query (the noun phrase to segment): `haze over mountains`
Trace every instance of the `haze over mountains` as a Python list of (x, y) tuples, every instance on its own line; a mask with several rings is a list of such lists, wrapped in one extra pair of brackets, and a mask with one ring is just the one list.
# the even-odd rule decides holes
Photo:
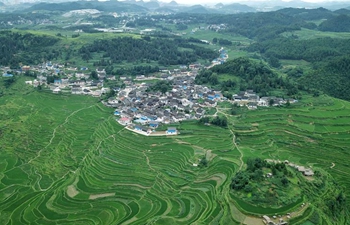
[[(79, 3), (87, 3), (108, 2), (116, 4), (120, 4), (135, 5), (143, 7), (147, 10), (165, 11), (169, 13), (174, 12), (203, 13), (240, 13), (262, 11), (272, 11), (287, 7), (300, 8), (316, 8), (323, 7), (327, 9), (334, 10), (350, 7), (350, 2), (346, 1), (324, 2), (318, 2), (316, 3), (297, 0), (293, 1), (284, 1), (280, 0), (272, 1), (241, 1), (238, 3), (234, 1), (213, 2), (205, 1), (200, 4), (192, 1), (186, 3), (183, 1), (166, 1), (168, 2), (154, 0), (148, 1), (138, 1), (132, 0), (118, 1), (110, 0), (112, 1), (101, 0), (97, 1), (83, 0)], [(0, 7), (4, 8), (3, 11), (7, 9), (9, 11), (17, 10), (23, 8), (28, 8), (36, 4), (49, 3), (60, 3), (69, 2), (65, 0), (0, 0)]]

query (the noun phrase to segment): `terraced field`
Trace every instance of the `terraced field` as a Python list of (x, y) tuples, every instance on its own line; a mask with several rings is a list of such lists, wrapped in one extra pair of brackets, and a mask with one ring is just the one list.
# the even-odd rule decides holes
[[(151, 138), (138, 135), (124, 129), (116, 123), (112, 116), (112, 109), (105, 108), (93, 98), (79, 96), (68, 96), (28, 91), (23, 94), (2, 96), (0, 102), (1, 157), (0, 162), (0, 224), (144, 224), (148, 223), (163, 224), (187, 224), (197, 222), (205, 223), (223, 221), (234, 224), (230, 204), (227, 200), (230, 180), (235, 170), (235, 159), (240, 155), (233, 147), (229, 131), (217, 128), (199, 127), (195, 124), (188, 123), (179, 129), (188, 131), (186, 135), (169, 138), (159, 137)], [(210, 167), (201, 169), (192, 165), (204, 156), (208, 158)], [(223, 156), (229, 159), (221, 159), (216, 155), (224, 150)], [(18, 85), (17, 89), (24, 88)]]
[[(261, 224), (261, 219), (246, 216), (239, 211), (230, 195), (229, 185), (235, 171), (242, 167), (242, 159), (252, 156), (260, 156), (273, 159), (285, 159), (302, 164), (308, 164), (328, 170), (343, 186), (350, 187), (350, 182), (347, 178), (349, 169), (347, 162), (350, 139), (350, 103), (322, 97), (311, 105), (303, 105), (290, 109), (260, 110), (248, 113), (241, 118), (231, 117), (233, 131), (211, 126), (200, 126), (195, 122), (182, 123), (178, 128), (183, 134), (170, 137), (145, 137), (129, 131), (118, 125), (112, 115), (112, 109), (105, 108), (93, 98), (81, 96), (67, 96), (36, 92), (17, 84), (5, 95), (0, 98), (0, 224), (209, 224), (238, 224), (243, 221), (252, 224)], [(203, 156), (207, 158), (209, 165), (203, 168), (192, 166)], [(335, 166), (330, 168), (333, 162)]]

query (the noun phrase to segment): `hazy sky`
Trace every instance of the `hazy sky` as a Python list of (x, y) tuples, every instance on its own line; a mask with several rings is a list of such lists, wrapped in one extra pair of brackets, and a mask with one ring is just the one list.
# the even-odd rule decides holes
[[(231, 3), (236, 2), (244, 4), (244, 2), (252, 2), (252, 0), (249, 0), (251, 1), (245, 0), (242, 1), (238, 0), (175, 0), (177, 3), (182, 4), (187, 4), (191, 5), (198, 4), (209, 4), (214, 5), (218, 3)], [(317, 3), (334, 1), (339, 2), (343, 2), (348, 1), (350, 0), (302, 0), (305, 2), (310, 2)], [(253, 0), (253, 1), (257, 1), (264, 2), (262, 1), (274, 3), (274, 0)], [(172, 0), (159, 0), (165, 2), (169, 2)], [(288, 2), (287, 0), (286, 2)]]

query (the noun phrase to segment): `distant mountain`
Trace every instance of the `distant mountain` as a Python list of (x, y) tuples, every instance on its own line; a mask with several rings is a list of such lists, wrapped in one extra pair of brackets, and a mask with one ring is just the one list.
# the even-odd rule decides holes
[(298, 8), (285, 8), (277, 11), (277, 12), (294, 17), (305, 20), (313, 20), (328, 19), (334, 17), (334, 13), (331, 11), (327, 9), (321, 7), (321, 8), (312, 9)]
[(81, 1), (76, 2), (53, 3), (41, 3), (34, 5), (31, 7), (25, 10), (30, 12), (33, 11), (41, 10), (50, 11), (57, 11), (66, 12), (74, 10), (89, 9), (96, 9), (100, 11), (113, 12), (138, 12), (140, 13), (149, 11), (148, 9), (139, 5), (133, 4), (129, 2), (107, 1), (106, 2), (92, 1), (87, 2)]
[(319, 25), (319, 30), (323, 31), (342, 32), (350, 32), (350, 16), (342, 14), (338, 16), (327, 20), (323, 22)]
[(256, 9), (252, 7), (245, 5), (237, 3), (233, 3), (233, 4), (223, 6), (224, 9), (228, 10), (232, 10), (238, 12), (256, 12)]
[(171, 1), (171, 2), (166, 5), (168, 6), (178, 6), (178, 3), (175, 1)]
[(161, 7), (154, 10), (156, 12), (161, 13), (165, 13), (170, 14), (171, 13), (175, 13), (176, 11), (169, 8), (165, 6), (163, 7)]
[(346, 15), (350, 15), (350, 9), (341, 8), (343, 9), (339, 9), (335, 11), (333, 11), (333, 12), (339, 15), (343, 14)]
[(211, 12), (208, 9), (201, 5), (194, 5), (192, 6), (191, 6), (187, 8), (184, 10), (183, 11), (187, 13), (193, 13), (206, 14)]
[(3, 6), (4, 6), (6, 5), (2, 2), (0, 2), (0, 7)]
[(215, 8), (220, 8), (224, 7), (224, 4), (223, 3), (219, 3), (215, 5)]
[(160, 7), (160, 4), (156, 1), (151, 1), (149, 2), (144, 2), (143, 7), (145, 7), (149, 9), (155, 9)]

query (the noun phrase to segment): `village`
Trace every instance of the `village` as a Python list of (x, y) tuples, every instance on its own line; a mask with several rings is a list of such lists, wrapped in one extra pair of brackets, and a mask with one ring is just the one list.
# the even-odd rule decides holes
[[(233, 95), (231, 99), (225, 98), (221, 92), (205, 86), (195, 84), (195, 78), (201, 69), (208, 69), (215, 65), (224, 63), (228, 57), (225, 50), (222, 47), (219, 51), (220, 57), (213, 60), (209, 67), (205, 67), (200, 64), (183, 65), (176, 69), (162, 69), (156, 74), (147, 76), (143, 75), (139, 75), (135, 77), (129, 76), (122, 76), (118, 77), (107, 74), (105, 68), (99, 68), (92, 70), (96, 77), (92, 77), (89, 69), (85, 67), (80, 68), (48, 62), (35, 66), (24, 66), (15, 73), (20, 74), (27, 73), (32, 70), (38, 74), (35, 79), (27, 80), (26, 84), (41, 88), (44, 87), (56, 94), (63, 93), (70, 93), (76, 95), (88, 95), (101, 98), (107, 94), (113, 92), (113, 96), (111, 96), (107, 99), (103, 99), (102, 103), (106, 106), (115, 108), (114, 114), (117, 121), (128, 129), (144, 135), (170, 135), (179, 134), (175, 127), (171, 127), (164, 131), (156, 133), (156, 129), (161, 125), (167, 125), (177, 123), (181, 121), (188, 120), (200, 119), (205, 116), (207, 111), (218, 106), (219, 103), (225, 101), (242, 106), (246, 106), (251, 110), (261, 107), (276, 106), (285, 104), (288, 102), (281, 98), (271, 97), (260, 97), (252, 90), (242, 91)], [(162, 81), (172, 86), (164, 92), (158, 91), (148, 91), (154, 82)], [(104, 84), (110, 81), (115, 81), (117, 80), (123, 84), (119, 87), (113, 87)], [(14, 76), (9, 72), (10, 68), (1, 68), (4, 72), (2, 77), (9, 77)], [(294, 103), (293, 98), (289, 102)]]

